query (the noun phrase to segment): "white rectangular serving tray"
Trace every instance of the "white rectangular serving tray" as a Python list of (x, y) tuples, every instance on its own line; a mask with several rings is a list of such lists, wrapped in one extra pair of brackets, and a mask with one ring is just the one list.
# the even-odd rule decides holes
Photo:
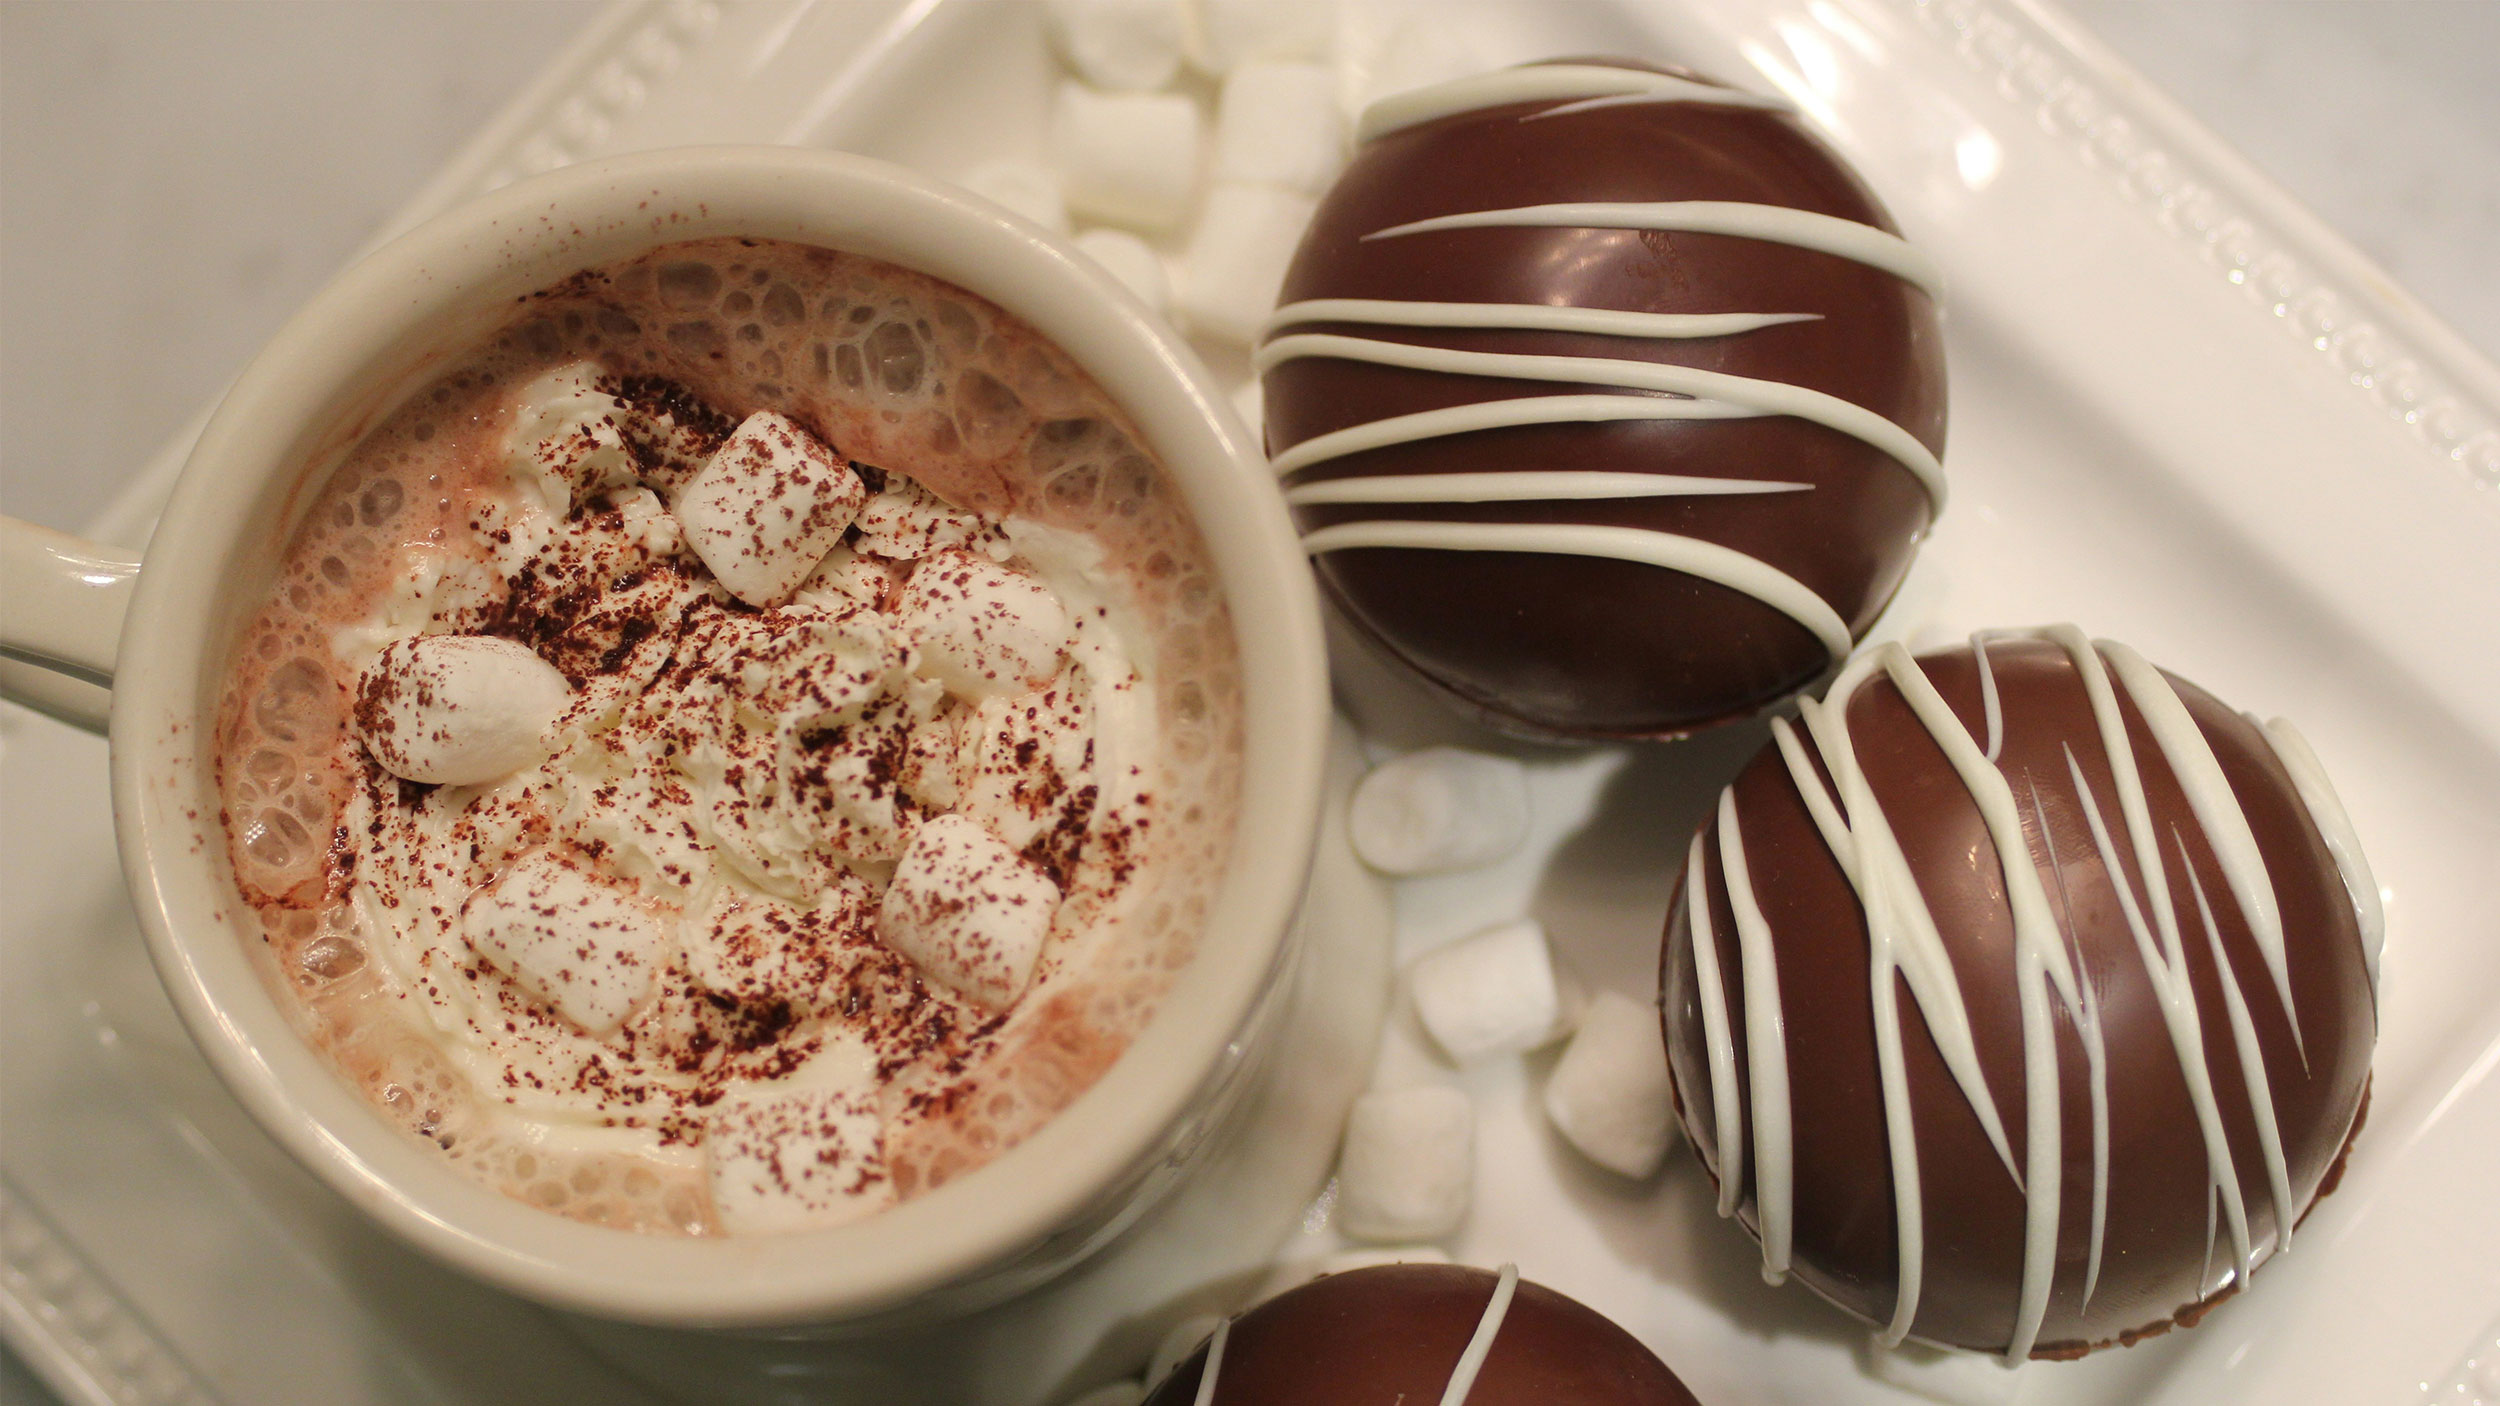
[[(1660, 56), (1787, 94), (1858, 166), (1948, 275), (1952, 504), (1884, 630), (1927, 645), (1982, 627), (2068, 619), (2131, 644), (2242, 707), (2297, 718), (2336, 776), (2386, 891), (2389, 926), (2374, 1104), (2349, 1175), (2284, 1258), (2196, 1330), (2075, 1364), (2028, 1367), (2007, 1389), (2022, 1402), (2470, 1401), (2461, 1364), (2500, 1331), (2500, 939), (2488, 888), (2500, 859), (2500, 373), (2046, 3), (1984, 0), (1346, 0), (1371, 15), (1425, 6), (1488, 65), (1577, 52)], [(114, 860), (101, 743), (12, 708), (0, 713), (0, 1103), (0, 1330), (72, 1402), (646, 1402), (540, 1311), (471, 1284), (381, 1237), (265, 1140), (208, 1074), (157, 991)], [(395, 228), (512, 177), (602, 152), (698, 141), (785, 141), (869, 152), (952, 177), (995, 155), (1038, 155), (1052, 73), (1035, 6), (992, 0), (623, 0), (413, 202)], [(1750, 1242), (1711, 1214), (1701, 1172), (1680, 1152), (1652, 1182), (1628, 1183), (1575, 1162), (1534, 1112), (1544, 1059), (1469, 1070), (1482, 1118), (1475, 1213), (1454, 1254), (1521, 1270), (1596, 1305), (1656, 1347), (1709, 1403), (1909, 1401), (1868, 1372), (1863, 1332), (1799, 1290), (1762, 1286)], [(1537, 840), (1498, 870), (1401, 886), (1399, 946), (1411, 954), (1507, 913), (1533, 912), (1585, 976), (1645, 996), (1671, 877), (1698, 800), (1744, 759), (1725, 737), (1665, 748), (1533, 753)], [(1379, 751), (1467, 733), (1352, 657), (1340, 699)], [(187, 443), (171, 447), (96, 530), (141, 542)], [(1218, 370), (1240, 376), (1239, 353), (1209, 349)]]

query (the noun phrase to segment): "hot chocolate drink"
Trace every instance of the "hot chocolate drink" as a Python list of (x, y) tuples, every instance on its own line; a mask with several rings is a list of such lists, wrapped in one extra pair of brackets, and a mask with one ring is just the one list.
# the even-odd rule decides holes
[(304, 475), (310, 502), (231, 664), (218, 724), (218, 774), (234, 876), (307, 1035), (387, 1113), (487, 1184), (572, 1218), (643, 1230), (711, 1235), (835, 1225), (940, 1184), (1006, 1150), (1085, 1089), (1124, 1049), (1191, 952), (1229, 837), (1239, 752), (1239, 683), (1230, 622), (1179, 494), (1108, 397), (1067, 357), (1003, 311), (952, 285), (853, 254), (748, 239), (672, 245), (538, 293)]

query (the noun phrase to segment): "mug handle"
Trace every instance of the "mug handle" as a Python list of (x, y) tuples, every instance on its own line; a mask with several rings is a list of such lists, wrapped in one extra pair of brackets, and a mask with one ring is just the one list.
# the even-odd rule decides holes
[(122, 623), (141, 564), (138, 557), (15, 518), (0, 517), (0, 695), (87, 731), (104, 733)]

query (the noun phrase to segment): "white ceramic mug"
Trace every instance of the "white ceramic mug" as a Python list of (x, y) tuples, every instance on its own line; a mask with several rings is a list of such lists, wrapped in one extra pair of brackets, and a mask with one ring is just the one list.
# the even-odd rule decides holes
[[(969, 1312), (1031, 1288), (1097, 1250), (1220, 1147), (1268, 1046), (1307, 1003), (1286, 999), (1293, 927), (1317, 823), (1326, 725), (1325, 671), (1314, 591), (1270, 476), (1199, 361), (1099, 269), (1044, 232), (964, 193), (868, 159), (794, 149), (712, 147), (639, 154), (579, 165), (506, 188), (425, 224), (343, 274), (287, 325), (237, 382), (201, 436), (141, 564), (17, 521), (6, 524), (0, 644), (9, 656), (110, 686), (111, 773), (120, 850), (152, 956), (182, 1018), (224, 1081), (276, 1139), (358, 1206), (412, 1244), (492, 1283), (567, 1310), (650, 1324), (744, 1328), (921, 1321)], [(383, 1117), (301, 1038), (250, 953), (257, 940), (229, 873), (213, 774), (214, 721), (232, 643), (271, 585), (281, 548), (316, 492), (301, 468), (415, 388), (428, 359), (469, 344), (523, 295), (662, 243), (732, 234), (825, 245), (892, 261), (969, 289), (1026, 321), (1083, 365), (1125, 410), (1176, 480), (1205, 535), (1234, 620), (1244, 682), (1243, 781), (1233, 849), (1195, 958), (1125, 1055), (1068, 1108), (991, 1164), (862, 1222), (805, 1234), (709, 1239), (635, 1235), (568, 1221), (476, 1184)], [(1335, 1001), (1325, 1019), (1357, 1047), (1378, 1020), (1378, 1001)], [(70, 689), (31, 700), (77, 719), (84, 696)], [(1309, 1139), (1334, 1137), (1325, 1117), (1303, 1117)], [(1272, 1243), (1284, 1224), (1244, 1227)]]

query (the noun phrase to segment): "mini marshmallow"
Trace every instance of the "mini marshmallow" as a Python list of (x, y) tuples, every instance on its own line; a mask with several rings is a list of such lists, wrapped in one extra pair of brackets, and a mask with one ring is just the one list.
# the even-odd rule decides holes
[(969, 552), (949, 549), (922, 558), (900, 592), (891, 615), (897, 629), (919, 652), (922, 672), (958, 697), (971, 700), (1030, 692), (1055, 676), (1070, 638), (1071, 625), (1064, 605), (1035, 579)]
[(1037, 162), (1005, 158), (980, 165), (967, 172), (959, 182), (966, 188), (1049, 230), (1062, 233), (1068, 230), (1068, 216), (1055, 173)]
[(1474, 1110), (1465, 1091), (1446, 1085), (1433, 1084), (1367, 1093), (1356, 1101), (1347, 1124), (1339, 1169), (1338, 1226), (1350, 1238), (1378, 1242), (1428, 1241), (1447, 1237), (1459, 1228), (1470, 1202), (1473, 1168)]
[(1052, 47), (1071, 70), (1094, 87), (1116, 91), (1152, 90), (1167, 86), (1178, 71), (1184, 48), (1184, 0), (1048, 0), (1043, 15)]
[(833, 1088), (777, 1090), (767, 1088), (735, 1095), (716, 1106), (705, 1120), (704, 1152), (713, 1208), (724, 1230), (730, 1234), (777, 1233), (842, 1225), (874, 1213), (896, 1200), (882, 1150), (882, 1123), (873, 1089)]
[(1337, 26), (1336, 6), (1329, 0), (1190, 0), (1189, 58), (1201, 70), (1220, 77), (1246, 61), (1266, 59), (1328, 59)]
[(1155, 312), (1162, 313), (1170, 301), (1170, 284), (1160, 255), (1142, 239), (1126, 231), (1108, 228), (1095, 228), (1078, 235), (1075, 242), (1080, 249)]
[(1273, 185), (1314, 195), (1323, 193), (1345, 161), (1345, 122), (1336, 99), (1336, 76), (1319, 64), (1262, 60), (1239, 65), (1225, 78), (1217, 110), (1213, 179), (1218, 182)]
[(1408, 978), (1417, 1016), (1449, 1057), (1462, 1063), (1486, 1056), (1534, 1049), (1555, 1037), (1560, 1024), (1561, 994), (1546, 937), (1537, 922), (1525, 920), (1487, 930), (1436, 949), (1416, 961)]
[(528, 993), (589, 1034), (603, 1038), (616, 1032), (652, 994), (668, 952), (668, 923), (619, 884), (592, 873), (554, 852), (538, 850), (520, 857), (493, 882), (470, 897), (460, 918), (461, 933), (471, 948)]
[(2021, 1395), (2025, 1380), (2023, 1366), (2009, 1366), (1997, 1355), (1938, 1349), (1907, 1342), (1889, 1349), (1871, 1341), (1867, 1345), (1869, 1374), (1878, 1380), (1944, 1406), (2011, 1406)]
[(1511, 758), (1452, 747), (1432, 747), (1409, 753), (1371, 770), (1354, 791), (1348, 817), (1349, 840), (1358, 855), (1375, 870), (1395, 876), (1434, 874), (1487, 866), (1510, 855), (1524, 842), (1529, 826), (1528, 793), (1524, 768)]
[(519, 642), (483, 635), (428, 635), (386, 645), (358, 679), (353, 719), (359, 736), (372, 758), (394, 777), (425, 784), (476, 785), (494, 781), (546, 758), (548, 732), (569, 706), (573, 693), (564, 675)]
[(1597, 1165), (1631, 1178), (1645, 1178), (1657, 1169), (1671, 1144), (1673, 1113), (1659, 1014), (1655, 1008), (1608, 990), (1595, 995), (1581, 1016), (1579, 1027), (1550, 1076), (1541, 1099), (1548, 1117), (1575, 1147)]
[(1340, 57), (1340, 99), (1349, 115), (1357, 118), (1373, 102), (1392, 95), (1481, 73), (1490, 67), (1473, 49), (1458, 26), (1409, 14), (1384, 34), (1365, 36), (1367, 43), (1349, 44)]
[(1198, 186), (1200, 119), (1198, 107), (1188, 96), (1154, 93), (1103, 93), (1072, 82), (1061, 84), (1054, 107), (1050, 139), (1052, 160), (1059, 173), (1063, 195), (1071, 211), (1099, 221), (1151, 232), (1167, 230), (1182, 222)]
[(688, 546), (732, 595), (761, 609), (788, 601), (859, 514), (867, 499), (865, 486), (840, 457), (797, 424), (771, 411), (750, 414), (681, 492), (674, 507)]
[(1246, 347), (1252, 344), (1275, 305), (1284, 275), (1316, 205), (1307, 195), (1268, 186), (1227, 184), (1213, 188), (1189, 241), (1175, 291), (1175, 307), (1190, 330)]
[(1052, 881), (977, 822), (954, 815), (940, 815), (916, 826), (877, 914), (878, 935), (929, 979), (985, 1007), (1001, 1010), (1013, 1004), (1030, 979), (1061, 896)]
[(1002, 539), (975, 514), (958, 509), (910, 478), (889, 474), (885, 490), (868, 499), (857, 516), (857, 551), (893, 561), (908, 561), (946, 548), (969, 547), (978, 550), (999, 544)]
[(799, 592), (798, 600), (833, 609), (843, 600), (879, 610), (898, 587), (905, 573), (902, 564), (839, 544), (827, 553)]
[(1158, 1384), (1208, 1340), (1223, 1320), (1219, 1315), (1197, 1314), (1184, 1319), (1168, 1330), (1150, 1359), (1145, 1381)]

